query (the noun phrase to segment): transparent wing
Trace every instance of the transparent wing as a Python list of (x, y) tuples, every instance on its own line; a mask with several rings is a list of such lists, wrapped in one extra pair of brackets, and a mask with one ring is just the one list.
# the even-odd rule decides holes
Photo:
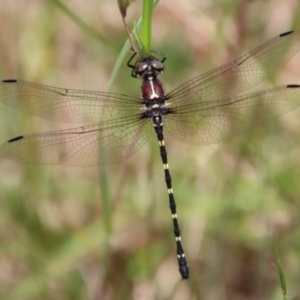
[(180, 141), (192, 144), (207, 144), (216, 143), (226, 138), (235, 136), (249, 130), (258, 125), (280, 116), (296, 108), (300, 105), (300, 85), (290, 85), (286, 86), (282, 86), (252, 94), (212, 101), (197, 103), (179, 107), (172, 109), (171, 113), (166, 116), (165, 125), (167, 131), (173, 136)]
[(182, 105), (186, 105), (194, 103), (200, 103), (233, 96), (256, 85), (265, 79), (271, 74), (287, 63), (300, 49), (300, 31), (290, 31), (277, 36), (258, 47), (249, 53), (231, 62), (204, 74), (194, 78), (183, 84), (165, 96), (171, 108)]
[(150, 131), (151, 125), (148, 119), (141, 119), (140, 115), (125, 117), (105, 122), (98, 123), (72, 129), (32, 134), (20, 136), (12, 139), (0, 146), (0, 156), (15, 160), (19, 162), (31, 164), (54, 165), (58, 165), (84, 167), (95, 165), (107, 165), (118, 162), (129, 157), (138, 151), (145, 143), (148, 139)]
[(107, 121), (118, 116), (122, 116), (131, 115), (139, 113), (141, 105), (141, 99), (120, 94), (79, 90), (64, 89), (38, 84), (20, 80), (4, 80), (0, 82), (0, 101), (9, 106), (17, 110), (53, 121), (57, 121), (69, 123), (91, 123), (100, 121)]

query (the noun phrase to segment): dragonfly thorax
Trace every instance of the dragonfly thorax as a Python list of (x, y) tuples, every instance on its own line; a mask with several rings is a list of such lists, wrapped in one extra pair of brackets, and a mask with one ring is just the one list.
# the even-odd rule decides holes
[(163, 121), (163, 116), (167, 114), (167, 110), (165, 100), (164, 89), (163, 91), (162, 83), (156, 78), (162, 72), (164, 68), (163, 63), (159, 61), (154, 58), (148, 58), (137, 64), (136, 69), (142, 80), (142, 84), (141, 88), (143, 101), (145, 106), (145, 116), (150, 119), (155, 126), (159, 126)]

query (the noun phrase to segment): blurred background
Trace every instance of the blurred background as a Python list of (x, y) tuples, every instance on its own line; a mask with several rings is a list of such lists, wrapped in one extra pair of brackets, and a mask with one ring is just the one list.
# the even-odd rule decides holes
[[(124, 162), (105, 168), (66, 168), (59, 166), (32, 166), (19, 164), (5, 159), (0, 159), (0, 299), (102, 299), (180, 299), (231, 300), (282, 299), (272, 243), (277, 245), (286, 280), (290, 299), (299, 299), (300, 261), (300, 110), (296, 110), (269, 124), (256, 128), (250, 132), (215, 145), (199, 146), (187, 145), (167, 136), (166, 141), (183, 243), (190, 268), (190, 280), (182, 282), (178, 272), (171, 218), (158, 146), (155, 135), (135, 156)], [(1, 0), (0, 21), (0, 74), (2, 79), (16, 78), (66, 88), (106, 91), (114, 64), (127, 38), (115, 0), (64, 1), (70, 10), (63, 10), (59, 1), (31, 0)], [(192, 0), (161, 0), (153, 14), (153, 48), (167, 55), (166, 69), (161, 79), (167, 92), (194, 76), (226, 63), (251, 50), (278, 34), (293, 29), (300, 29), (300, 6), (297, 0), (226, 1)], [(17, 135), (72, 127), (72, 124), (54, 123), (20, 113), (0, 103), (0, 143)], [(300, 53), (288, 65), (259, 86), (253, 92), (276, 85), (300, 82)], [(140, 82), (131, 77), (125, 61), (112, 87), (112, 91), (140, 97)], [(141, 14), (141, 0), (136, 0), (128, 9), (128, 22), (131, 27)], [(78, 17), (77, 22), (71, 15)]]

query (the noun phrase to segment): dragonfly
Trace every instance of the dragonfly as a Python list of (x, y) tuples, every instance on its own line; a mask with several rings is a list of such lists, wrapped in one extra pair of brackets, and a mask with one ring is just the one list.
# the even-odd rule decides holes
[(137, 97), (116, 93), (65, 89), (14, 79), (0, 81), (0, 101), (5, 104), (19, 111), (53, 121), (72, 123), (81, 123), (81, 125), (70, 129), (22, 135), (12, 138), (0, 146), (0, 156), (26, 164), (59, 165), (74, 167), (85, 167), (97, 165), (108, 165), (125, 160), (140, 150), (154, 132), (158, 141), (162, 161), (170, 208), (176, 245), (178, 266), (182, 279), (189, 279), (189, 268), (181, 240), (181, 235), (164, 137), (165, 130), (176, 139), (182, 142), (199, 145), (216, 143), (222, 140), (238, 135), (284, 114), (300, 106), (300, 84), (290, 84), (248, 94), (238, 95), (255, 86), (275, 72), (293, 58), (300, 49), (300, 31), (289, 31), (276, 36), (248, 53), (233, 61), (187, 81), (170, 92), (165, 94), (162, 84), (158, 78), (164, 70), (165, 57), (158, 59), (155, 54), (133, 63), (134, 54), (126, 65), (133, 70), (131, 76), (142, 79), (142, 97)]

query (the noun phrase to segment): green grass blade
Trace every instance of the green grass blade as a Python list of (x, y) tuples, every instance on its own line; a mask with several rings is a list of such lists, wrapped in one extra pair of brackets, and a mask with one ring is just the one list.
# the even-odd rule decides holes
[(79, 27), (83, 29), (90, 35), (100, 41), (112, 47), (112, 45), (109, 40), (105, 38), (101, 35), (93, 28), (86, 23), (72, 10), (62, 1), (60, 0), (52, 0), (52, 2), (70, 17)]
[(115, 64), (113, 68), (112, 73), (109, 80), (108, 86), (108, 90), (110, 90), (111, 89), (113, 84), (120, 69), (124, 64), (125, 57), (128, 55), (128, 52), (130, 48), (130, 44), (128, 39), (123, 46), (122, 49), (119, 54)]
[(133, 30), (133, 34), (137, 43), (138, 50), (138, 57), (142, 59), (143, 58), (151, 56), (152, 46), (151, 42), (152, 38), (152, 30), (151, 32), (152, 24), (152, 16), (153, 10), (156, 5), (158, 2), (158, 0), (144, 0), (143, 8), (142, 21), (141, 28), (141, 32), (139, 32), (138, 27), (139, 29), (139, 24), (135, 25)]
[(142, 23), (141, 32), (141, 40), (147, 56), (149, 56), (151, 51), (151, 32), (152, 18), (152, 14), (154, 6), (154, 0), (144, 0), (143, 7)]
[(273, 242), (273, 249), (275, 256), (276, 260), (276, 264), (278, 272), (278, 274), (280, 282), (282, 292), (284, 300), (288, 300), (287, 295), (287, 290), (286, 283), (284, 275), (280, 262), (277, 246)]
[[(110, 90), (120, 69), (124, 64), (125, 57), (128, 55), (128, 52), (130, 48), (130, 44), (128, 39), (123, 46), (118, 57), (114, 66), (113, 69), (109, 82), (108, 86), (108, 90)], [(141, 17), (137, 23), (137, 27), (139, 27), (141, 23), (142, 20)]]

